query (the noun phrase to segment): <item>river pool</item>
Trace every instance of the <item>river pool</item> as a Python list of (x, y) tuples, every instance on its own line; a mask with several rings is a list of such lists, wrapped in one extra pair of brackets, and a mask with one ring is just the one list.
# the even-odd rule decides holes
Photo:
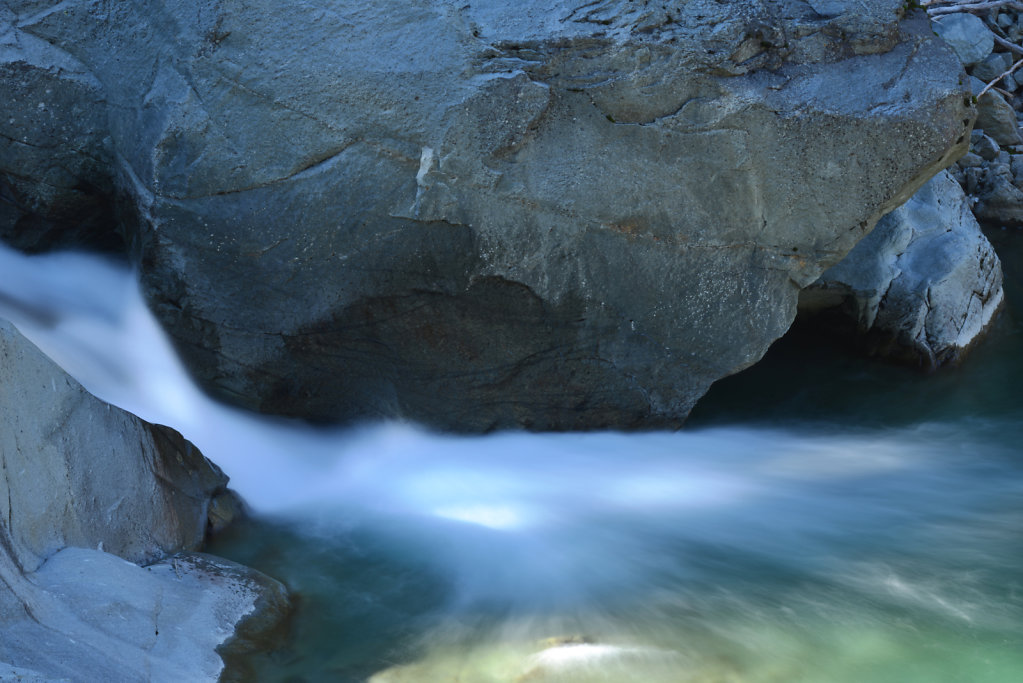
[(295, 592), (297, 609), (289, 637), (279, 650), (234, 664), (228, 675), (270, 681), (448, 682), (471, 683), (602, 681), (737, 683), (1010, 683), (1023, 679), (1023, 317), (1013, 303), (1023, 301), (1018, 233), (993, 234), (1005, 262), (1008, 305), (989, 336), (962, 367), (928, 374), (868, 360), (798, 331), (777, 343), (763, 363), (714, 387), (680, 433), (542, 435), (498, 434), (481, 437), (439, 437), (401, 426), (375, 426), (345, 437), (346, 474), (330, 494), (245, 522), (215, 540), (210, 550), (277, 576)]

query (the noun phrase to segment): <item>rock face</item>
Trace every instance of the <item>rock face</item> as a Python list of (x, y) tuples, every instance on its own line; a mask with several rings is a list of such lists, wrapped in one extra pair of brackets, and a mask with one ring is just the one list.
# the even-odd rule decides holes
[[(92, 397), (8, 325), (0, 322), (0, 412), (5, 420), (0, 435), (0, 499), (6, 501), (0, 519), (0, 679), (22, 675), (27, 680), (215, 680), (223, 666), (215, 650), (250, 613), (267, 602), (269, 580), (239, 566), (189, 553), (173, 555), (199, 547), (204, 538), (210, 499), (225, 488), (227, 478), (173, 430), (147, 424)], [(283, 589), (270, 603), (283, 601)]]
[(958, 360), (963, 351), (979, 338), (1003, 300), (1001, 266), (993, 248), (981, 232), (960, 186), (951, 175), (943, 171), (917, 192), (908, 202), (881, 219), (874, 231), (800, 296), (800, 313), (807, 315), (836, 310), (866, 339), (873, 352), (931, 368)]
[(79, 244), (113, 248), (121, 239), (111, 227), (114, 221), (112, 163), (109, 146), (107, 104), (102, 86), (87, 68), (66, 52), (40, 38), (12, 29), (17, 17), (5, 2), (0, 7), (0, 79), (4, 95), (4, 122), (0, 127), (0, 202), (0, 239), (27, 250)]
[[(221, 398), (263, 411), (326, 420), (402, 415), (443, 427), (476, 430), (515, 425), (538, 429), (677, 425), (712, 381), (753, 364), (794, 319), (798, 291), (839, 259), (888, 212), (964, 150), (973, 113), (956, 56), (935, 36), (922, 12), (903, 19), (903, 0), (848, 3), (799, 0), (482, 2), (438, 0), (310, 5), (301, 2), (148, 0), (110, 5), (71, 0), (54, 7), (21, 0), (0, 8), (3, 89), (18, 94), (18, 114), (0, 121), (0, 138), (11, 141), (0, 162), (21, 214), (55, 215), (76, 201), (76, 187), (112, 188), (137, 209), (125, 231), (140, 260), (147, 296), (203, 385)], [(80, 153), (52, 163), (28, 129), (37, 108), (53, 116), (53, 135)], [(96, 108), (106, 111), (106, 130), (94, 125)]]

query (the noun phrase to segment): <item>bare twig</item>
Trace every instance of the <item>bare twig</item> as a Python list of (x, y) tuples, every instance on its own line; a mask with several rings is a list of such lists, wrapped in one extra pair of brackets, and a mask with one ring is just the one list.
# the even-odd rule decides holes
[(931, 16), (941, 16), (954, 13), (988, 11), (994, 9), (1006, 8), (1013, 9), (1017, 11), (1023, 11), (1023, 3), (1017, 2), (1013, 0), (991, 0), (984, 2), (958, 2), (953, 4), (937, 6), (937, 3), (920, 3), (927, 8), (927, 13)]
[(1015, 44), (1008, 40), (997, 35), (993, 34), (995, 42), (999, 45), (1009, 50), (1018, 54), (1023, 55), (1023, 47)]

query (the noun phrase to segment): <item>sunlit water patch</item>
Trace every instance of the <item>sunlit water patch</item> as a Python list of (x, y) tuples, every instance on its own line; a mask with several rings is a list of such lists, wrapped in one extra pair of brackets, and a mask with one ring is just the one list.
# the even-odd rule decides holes
[[(765, 369), (774, 397), (758, 410), (740, 408), (755, 382), (710, 399), (727, 408), (697, 413), (698, 429), (679, 433), (443, 436), (398, 423), (328, 431), (257, 417), (215, 404), (196, 390), (143, 304), (129, 271), (80, 254), (30, 258), (0, 249), (0, 312), (101, 398), (181, 431), (224, 469), (258, 514), (216, 540), (210, 549), (286, 580), (298, 600), (292, 636), (273, 653), (253, 657), (244, 675), (267, 681), (479, 682), (627, 681), (716, 682), (1009, 682), (1023, 679), (1023, 413), (1014, 391), (1023, 377), (1015, 360), (979, 360), (972, 371), (989, 378), (987, 396), (962, 402), (977, 386), (967, 373), (930, 378), (902, 375), (894, 398), (885, 388), (897, 372), (830, 368), (828, 381), (870, 387), (865, 401), (843, 396), (839, 410), (822, 408), (809, 376), (780, 396), (776, 378)], [(1021, 337), (1010, 311), (992, 343), (1015, 353)], [(745, 409), (760, 427), (738, 426), (726, 418)]]

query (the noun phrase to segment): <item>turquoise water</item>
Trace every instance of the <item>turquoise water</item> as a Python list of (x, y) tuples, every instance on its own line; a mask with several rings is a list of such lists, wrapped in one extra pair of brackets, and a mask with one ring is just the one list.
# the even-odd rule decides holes
[[(719, 383), (693, 413), (687, 429), (677, 434), (498, 435), (457, 439), (404, 431), (352, 445), (346, 456), (359, 463), (335, 498), (242, 523), (214, 541), (210, 550), (285, 580), (297, 598), (290, 635), (276, 652), (254, 656), (228, 675), (268, 681), (333, 681), (493, 683), (519, 681), (1013, 683), (1023, 676), (1023, 314), (1009, 306), (964, 366), (929, 375), (870, 361), (798, 333), (778, 343), (758, 367)], [(1009, 303), (1023, 301), (1017, 233), (993, 235), (1005, 263)]]
[[(153, 422), (174, 426), (223, 468), (259, 514), (214, 540), (209, 549), (286, 581), (297, 601), (291, 628), (275, 651), (232, 662), (225, 678), (236, 680), (504, 683), (698, 683), (1016, 683), (1023, 675), (1023, 314), (1010, 306), (963, 367), (928, 375), (863, 359), (800, 333), (778, 342), (763, 363), (714, 387), (681, 433), (497, 434), (480, 437), (440, 436), (395, 423), (334, 432), (265, 419), (214, 404), (193, 386), (144, 304), (126, 267), (72, 254), (31, 258), (0, 248), (0, 311), (94, 393)], [(1006, 268), (1008, 302), (1023, 302), (1019, 234), (995, 233)]]

